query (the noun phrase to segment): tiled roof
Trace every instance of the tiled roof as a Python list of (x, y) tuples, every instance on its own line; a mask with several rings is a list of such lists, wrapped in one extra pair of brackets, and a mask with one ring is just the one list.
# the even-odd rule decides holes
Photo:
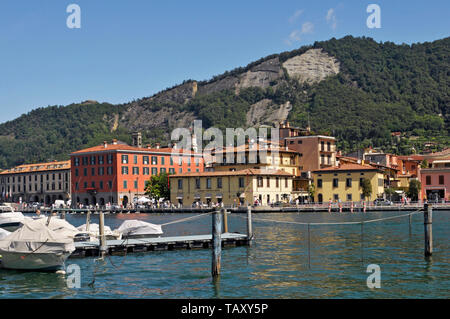
[(186, 154), (190, 154), (199, 156), (202, 154), (195, 153), (185, 150), (181, 149), (167, 148), (141, 148), (132, 146), (125, 144), (102, 144), (97, 146), (96, 146), (76, 151), (70, 154), (73, 155), (88, 153), (104, 152), (109, 151), (132, 151), (136, 152), (159, 153), (166, 153), (170, 154), (175, 153), (180, 153), (180, 155)]
[(29, 164), (21, 165), (13, 168), (2, 171), (0, 174), (4, 175), (9, 174), (15, 174), (46, 171), (59, 170), (70, 169), (70, 161), (61, 161), (59, 162), (51, 162), (45, 163)]
[(347, 164), (343, 164), (338, 167), (330, 167), (317, 170), (313, 171), (316, 172), (325, 172), (344, 171), (349, 171), (356, 170), (354, 171), (367, 170), (378, 170), (378, 169), (374, 167), (369, 165), (365, 165), (350, 163), (345, 163)]
[(275, 176), (293, 176), (293, 175), (284, 171), (280, 170), (276, 170), (254, 169), (243, 169), (245, 170), (233, 171), (224, 171), (202, 172), (192, 172), (170, 175), (170, 177), (194, 177), (223, 176), (238, 176), (257, 175), (261, 175), (268, 176), (266, 175)]

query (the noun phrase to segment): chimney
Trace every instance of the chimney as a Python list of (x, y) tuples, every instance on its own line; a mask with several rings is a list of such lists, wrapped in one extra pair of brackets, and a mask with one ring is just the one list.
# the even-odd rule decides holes
[(177, 149), (177, 143), (174, 143), (173, 145), (173, 149)]
[(150, 149), (151, 149), (151, 144), (147, 144), (147, 148)]
[(160, 143), (156, 143), (155, 146), (156, 144), (156, 149), (159, 149), (160, 147)]
[(113, 145), (117, 145), (117, 139), (113, 139), (112, 142)]
[(103, 142), (104, 148), (107, 148), (107, 141), (105, 141)]
[(133, 133), (132, 134), (132, 146), (140, 148), (142, 148), (142, 136), (141, 132), (135, 132)]

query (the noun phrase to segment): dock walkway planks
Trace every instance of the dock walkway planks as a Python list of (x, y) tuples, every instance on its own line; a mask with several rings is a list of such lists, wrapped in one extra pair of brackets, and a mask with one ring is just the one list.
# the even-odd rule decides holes
[[(148, 238), (125, 239), (119, 240), (107, 240), (107, 253), (111, 255), (133, 252), (159, 251), (164, 250), (187, 249), (202, 248), (209, 248), (212, 244), (212, 234), (206, 234), (204, 235), (176, 236), (170, 237)], [(76, 249), (69, 258), (81, 257), (98, 256), (99, 252), (99, 241), (93, 241), (89, 242), (75, 242), (75, 247)], [(248, 238), (246, 234), (232, 233), (223, 233), (221, 236), (222, 242), (222, 246), (239, 246), (248, 245)]]

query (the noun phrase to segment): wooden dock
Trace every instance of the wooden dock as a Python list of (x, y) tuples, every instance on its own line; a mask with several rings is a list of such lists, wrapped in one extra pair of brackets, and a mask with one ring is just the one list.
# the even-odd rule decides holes
[[(205, 235), (177, 236), (173, 237), (145, 238), (114, 240), (106, 240), (106, 252), (110, 255), (122, 255), (128, 253), (171, 250), (190, 249), (197, 249), (212, 248), (212, 234), (207, 234)], [(100, 250), (100, 245), (99, 241), (92, 241), (88, 242), (75, 242), (75, 250), (69, 258), (78, 258), (94, 256), (99, 256)], [(221, 233), (222, 247), (235, 246), (244, 246), (249, 244), (248, 236), (246, 234), (234, 233)]]

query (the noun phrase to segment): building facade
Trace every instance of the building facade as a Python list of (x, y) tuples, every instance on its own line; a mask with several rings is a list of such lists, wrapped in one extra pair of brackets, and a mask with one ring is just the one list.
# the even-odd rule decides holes
[[(360, 201), (366, 199), (372, 201), (381, 196), (384, 192), (384, 177), (383, 172), (378, 169), (368, 165), (352, 164), (343, 164), (339, 166), (313, 171), (313, 177), (315, 188), (315, 202), (321, 203), (330, 201), (335, 202), (340, 201), (345, 202)], [(364, 198), (362, 194), (362, 189), (361, 185), (364, 178), (369, 179), (372, 188), (372, 192), (369, 198)]]
[(278, 170), (254, 169), (245, 169), (236, 171), (218, 171), (198, 173), (190, 173), (176, 174), (170, 177), (170, 184), (171, 202), (185, 207), (194, 205), (197, 203), (211, 204), (222, 203), (228, 206), (235, 206), (252, 204), (256, 201), (262, 205), (268, 205), (280, 201), (287, 201), (292, 191), (292, 185), (293, 175), (284, 171)]
[(80, 150), (71, 154), (72, 192), (72, 204), (97, 205), (116, 204), (126, 206), (132, 202), (133, 198), (144, 195), (147, 183), (151, 176), (163, 173), (174, 174), (188, 172), (203, 172), (204, 166), (202, 155), (188, 151), (171, 148), (160, 148), (158, 144), (155, 148), (151, 148), (149, 144), (147, 148), (131, 146), (113, 139), (112, 144), (104, 143), (98, 146)]
[(53, 162), (22, 165), (0, 172), (0, 187), (2, 200), (6, 202), (26, 203), (37, 202), (49, 205), (53, 204), (57, 200), (61, 200), (68, 201), (71, 197), (71, 180), (70, 161), (64, 161), (58, 162)]
[(420, 169), (421, 193), (421, 197), (423, 200), (434, 201), (450, 200), (450, 159), (445, 160), (437, 160), (433, 161), (431, 168)]

